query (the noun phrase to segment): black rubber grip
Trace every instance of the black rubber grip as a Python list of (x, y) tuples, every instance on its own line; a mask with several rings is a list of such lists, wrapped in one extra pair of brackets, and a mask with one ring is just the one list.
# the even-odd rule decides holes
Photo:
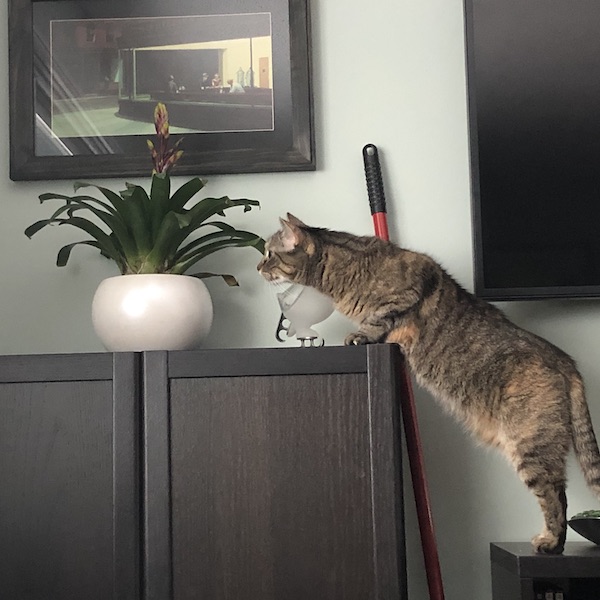
[(374, 144), (367, 144), (363, 149), (363, 157), (367, 188), (371, 214), (386, 212), (386, 203), (380, 165), (377, 148)]

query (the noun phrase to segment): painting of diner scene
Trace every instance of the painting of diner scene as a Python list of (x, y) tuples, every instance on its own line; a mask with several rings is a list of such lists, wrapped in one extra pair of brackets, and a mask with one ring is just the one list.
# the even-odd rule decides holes
[(274, 129), (272, 32), (269, 12), (227, 15), (198, 15), (175, 17), (58, 20), (50, 22), (50, 74), (49, 78), (50, 116), (46, 126), (54, 138), (125, 136), (153, 133), (153, 111), (158, 101), (168, 105), (172, 133), (192, 132), (196, 133), (270, 131)]

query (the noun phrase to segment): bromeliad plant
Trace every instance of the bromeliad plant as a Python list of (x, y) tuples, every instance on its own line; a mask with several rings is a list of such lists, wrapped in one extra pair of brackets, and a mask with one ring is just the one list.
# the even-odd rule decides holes
[[(170, 171), (184, 153), (179, 148), (182, 138), (170, 146), (168, 113), (165, 104), (157, 103), (154, 113), (157, 144), (147, 140), (154, 167), (149, 195), (140, 185), (125, 183), (126, 189), (116, 193), (104, 187), (82, 182), (74, 183), (74, 192), (89, 187), (96, 188), (105, 199), (87, 195), (70, 196), (54, 193), (46, 193), (39, 196), (40, 201), (61, 200), (65, 203), (53, 213), (50, 218), (38, 221), (27, 228), (24, 233), (30, 238), (48, 225), (70, 225), (84, 231), (93, 238), (65, 245), (58, 253), (56, 266), (66, 266), (73, 248), (81, 244), (98, 248), (102, 255), (115, 261), (122, 274), (141, 274), (160, 273), (183, 274), (208, 255), (227, 247), (251, 246), (264, 253), (264, 239), (250, 232), (239, 230), (220, 220), (210, 220), (217, 215), (225, 216), (224, 210), (242, 206), (245, 213), (260, 204), (257, 200), (204, 197), (187, 206), (191, 199), (204, 187), (206, 182), (198, 177), (194, 177), (171, 194)], [(235, 278), (230, 275), (201, 272), (189, 274), (201, 278), (219, 275), (230, 285), (237, 285)]]

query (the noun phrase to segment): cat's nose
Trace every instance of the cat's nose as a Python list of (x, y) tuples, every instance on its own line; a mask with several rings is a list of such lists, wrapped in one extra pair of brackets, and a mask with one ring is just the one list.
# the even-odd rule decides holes
[(265, 262), (263, 258), (258, 264), (257, 266), (257, 270), (260, 271), (264, 265)]

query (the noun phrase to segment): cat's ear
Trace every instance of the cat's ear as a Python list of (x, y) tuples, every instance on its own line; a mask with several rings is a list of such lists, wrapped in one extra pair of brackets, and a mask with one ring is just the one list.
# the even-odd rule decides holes
[(306, 227), (308, 226), (299, 219), (290, 213), (288, 211), (287, 216), (287, 220), (289, 223), (299, 227)]
[(280, 217), (281, 229), (281, 238), (283, 246), (285, 252), (292, 252), (296, 247), (300, 246), (306, 234), (295, 224)]

